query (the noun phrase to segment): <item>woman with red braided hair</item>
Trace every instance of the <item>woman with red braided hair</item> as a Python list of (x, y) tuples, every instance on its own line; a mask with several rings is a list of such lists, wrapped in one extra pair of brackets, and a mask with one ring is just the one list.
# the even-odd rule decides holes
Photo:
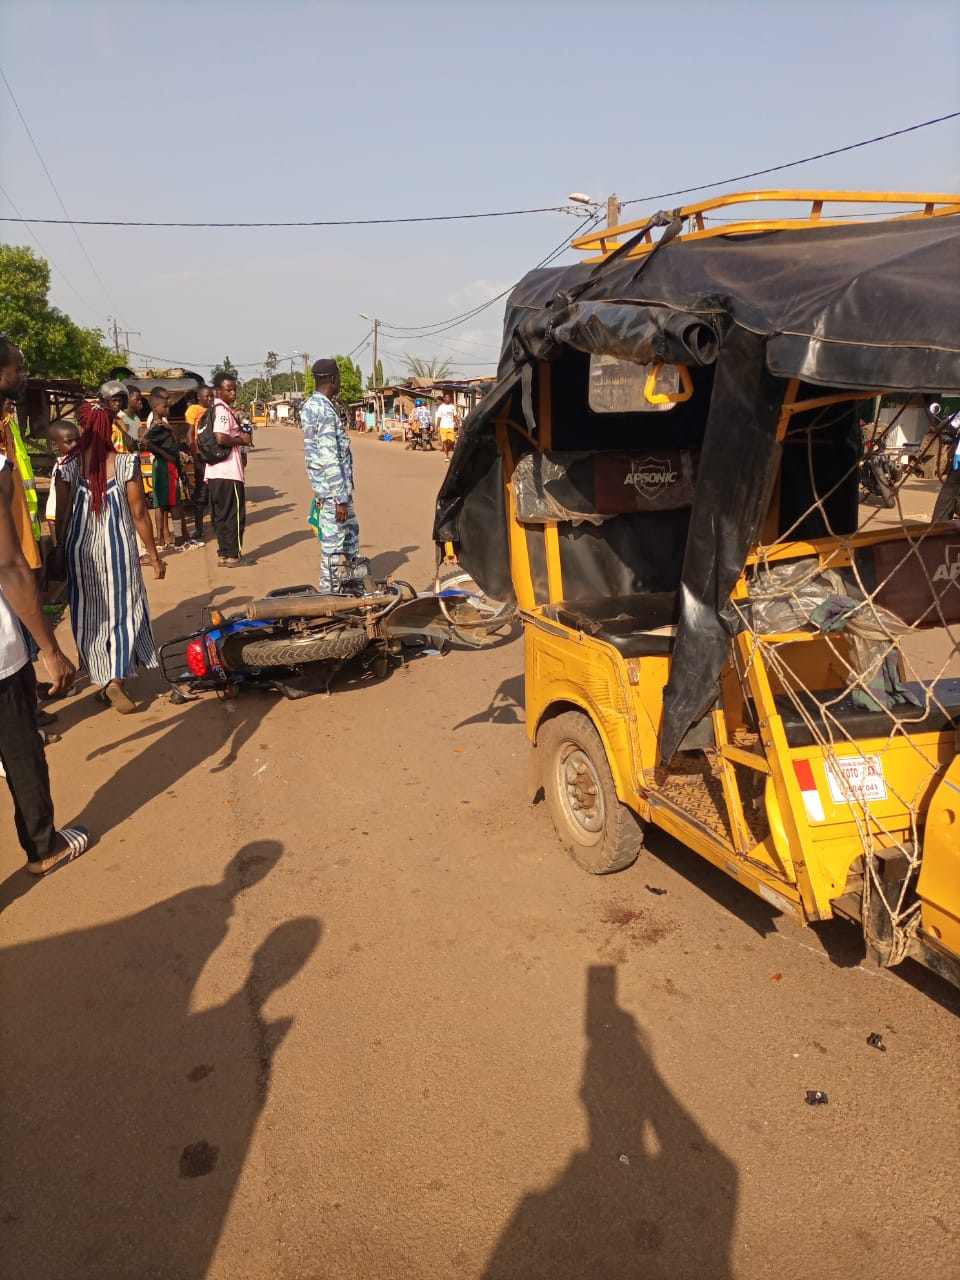
[(57, 540), (65, 549), (70, 614), (78, 651), (93, 684), (100, 687), (100, 697), (123, 714), (136, 710), (123, 682), (135, 673), (137, 666), (156, 667), (157, 660), (135, 534), (141, 537), (157, 579), (164, 578), (166, 565), (159, 558), (147, 510), (139, 468), (139, 455), (116, 452), (111, 438), (114, 415), (105, 392), (114, 386), (101, 388), (100, 404), (82, 404), (78, 416), (84, 429), (76, 448), (64, 459), (57, 477)]

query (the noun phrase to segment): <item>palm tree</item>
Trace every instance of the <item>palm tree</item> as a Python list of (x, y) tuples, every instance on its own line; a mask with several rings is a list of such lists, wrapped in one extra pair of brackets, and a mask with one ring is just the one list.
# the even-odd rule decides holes
[(404, 357), (407, 374), (411, 377), (441, 380), (449, 376), (452, 369), (452, 363), (450, 359), (441, 360), (435, 357), (428, 359), (408, 355)]

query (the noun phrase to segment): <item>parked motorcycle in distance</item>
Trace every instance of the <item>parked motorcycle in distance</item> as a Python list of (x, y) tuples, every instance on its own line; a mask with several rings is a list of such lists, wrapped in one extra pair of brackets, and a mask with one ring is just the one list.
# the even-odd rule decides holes
[(896, 505), (896, 489), (905, 475), (899, 455), (888, 450), (882, 436), (864, 442), (863, 453), (859, 467), (860, 502), (866, 505), (880, 506), (889, 509)]
[(426, 649), (452, 643), (477, 649), (495, 643), (514, 621), (515, 610), (490, 600), (463, 574), (454, 582), (439, 583), (433, 592), (419, 593), (404, 580), (374, 580), (364, 559), (340, 565), (334, 594), (322, 594), (309, 584), (277, 589), (227, 616), (215, 608), (204, 609), (204, 625), (199, 630), (159, 646), (162, 673), (173, 689), (173, 701), (183, 700), (190, 692), (213, 691), (230, 694), (245, 684), (271, 688), (292, 699), (319, 692), (328, 692), (335, 676), (351, 662), (378, 679), (386, 676), (390, 668)]

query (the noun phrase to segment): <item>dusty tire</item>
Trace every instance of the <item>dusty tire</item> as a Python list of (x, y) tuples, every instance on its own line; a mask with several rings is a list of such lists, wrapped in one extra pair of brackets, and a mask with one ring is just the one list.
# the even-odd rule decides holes
[(367, 636), (365, 631), (355, 628), (331, 630), (297, 639), (264, 639), (250, 642), (241, 647), (242, 662), (252, 667), (293, 667), (324, 661), (345, 661), (357, 655), (367, 646)]
[(563, 846), (580, 867), (592, 874), (607, 874), (624, 869), (635, 861), (643, 845), (643, 828), (637, 815), (619, 800), (601, 739), (587, 716), (571, 710), (545, 722), (537, 736), (546, 804)]

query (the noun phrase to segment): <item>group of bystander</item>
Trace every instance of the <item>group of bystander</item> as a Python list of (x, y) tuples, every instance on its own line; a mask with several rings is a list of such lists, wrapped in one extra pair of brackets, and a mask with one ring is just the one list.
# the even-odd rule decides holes
[[(125, 714), (136, 709), (124, 682), (140, 667), (158, 666), (141, 566), (150, 564), (155, 578), (164, 578), (167, 567), (159, 552), (201, 545), (204, 514), (209, 505), (218, 543), (218, 566), (229, 568), (252, 562), (242, 556), (245, 509), (243, 449), (251, 443), (233, 413), (237, 382), (225, 374), (216, 375), (213, 387), (201, 387), (188, 418), (189, 438), (180, 441), (169, 424), (169, 397), (161, 386), (150, 392), (147, 421), (141, 422), (142, 397), (135, 386), (111, 380), (101, 387), (97, 401), (81, 403), (75, 421), (60, 418), (49, 425), (47, 442), (57, 454), (45, 510), (51, 544), (45, 563), (41, 558), (41, 526), (36, 484), (13, 411), (27, 383), (24, 356), (15, 344), (0, 338), (0, 767), (13, 799), (17, 834), (32, 873), (45, 874), (82, 853), (89, 844), (89, 833), (78, 827), (55, 829), (44, 746), (44, 727), (57, 719), (39, 706), (39, 697), (53, 698), (70, 692), (77, 670), (58, 644), (41, 602), (40, 582), (66, 582), (70, 619), (79, 658), (102, 702)], [(140, 459), (149, 463), (155, 524), (151, 524)], [(205, 426), (215, 444), (215, 460), (205, 462), (198, 439)], [(38, 657), (44, 662), (50, 683), (39, 687), (32, 662)], [(187, 500), (192, 504), (196, 538), (189, 537), (184, 520)], [(179, 545), (172, 541), (174, 519), (182, 526)]]

